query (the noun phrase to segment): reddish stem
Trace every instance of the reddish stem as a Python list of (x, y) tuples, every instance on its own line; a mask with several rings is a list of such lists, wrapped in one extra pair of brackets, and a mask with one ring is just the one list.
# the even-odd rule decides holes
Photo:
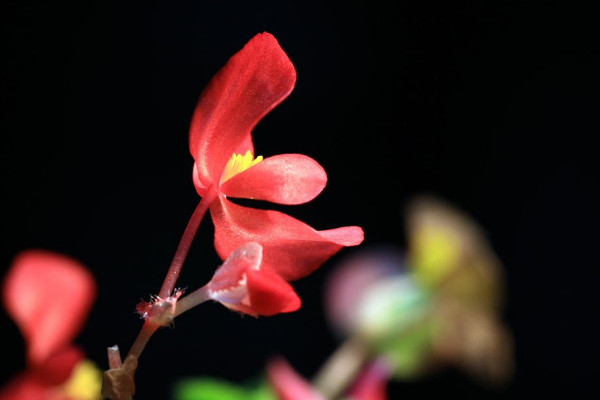
[(184, 262), (187, 256), (189, 249), (201, 222), (208, 208), (217, 195), (216, 191), (209, 187), (205, 195), (201, 200), (190, 219), (186, 227), (164, 281), (159, 293), (160, 298), (165, 299), (170, 296), (174, 288)]
[(120, 368), (122, 366), (122, 362), (120, 354), (119, 347), (115, 345), (111, 347), (108, 347), (107, 351), (109, 364), (109, 368), (112, 369)]
[(137, 359), (141, 354), (145, 346), (148, 342), (150, 338), (154, 333), (160, 326), (152, 321), (151, 319), (146, 319), (141, 330), (138, 335), (136, 339), (129, 352), (127, 357), (133, 356)]

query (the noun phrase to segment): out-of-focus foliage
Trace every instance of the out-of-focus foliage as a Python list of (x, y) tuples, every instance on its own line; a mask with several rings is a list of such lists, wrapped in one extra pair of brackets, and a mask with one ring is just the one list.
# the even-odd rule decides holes
[(432, 198), (417, 198), (407, 209), (407, 230), (409, 241), (408, 262), (415, 276), (435, 297), (432, 314), (439, 327), (433, 339), (434, 353), (437, 362), (458, 365), (481, 380), (490, 383), (502, 383), (511, 377), (513, 367), (511, 334), (501, 321), (501, 307), (504, 301), (504, 271), (501, 263), (491, 248), (479, 226), (468, 216), (447, 204)]
[(471, 218), (439, 200), (431, 198), (418, 198), (411, 203), (407, 209), (408, 263), (411, 267), (414, 275), (425, 287), (439, 295), (443, 295), (467, 305), (496, 310), (501, 304), (503, 299), (503, 270), (500, 262), (490, 247), (481, 230)]
[(208, 378), (191, 378), (177, 383), (174, 392), (174, 398), (177, 400), (277, 400), (269, 385), (265, 382), (255, 382), (246, 386), (237, 385), (223, 380)]
[(415, 378), (446, 365), (459, 366), (483, 381), (490, 383), (502, 383), (510, 377), (512, 372), (512, 338), (500, 320), (504, 288), (502, 265), (491, 249), (480, 229), (472, 219), (449, 205), (433, 198), (417, 198), (407, 207), (406, 220), (408, 247), (406, 254), (390, 249), (373, 248), (361, 251), (349, 256), (332, 275), (326, 288), (326, 300), (328, 316), (333, 328), (344, 336), (361, 340), (373, 356), (382, 355), (395, 367), (395, 376), (400, 379)]

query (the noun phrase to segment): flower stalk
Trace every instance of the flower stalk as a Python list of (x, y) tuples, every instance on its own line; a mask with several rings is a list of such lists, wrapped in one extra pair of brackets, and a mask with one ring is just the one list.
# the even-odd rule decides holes
[(199, 226), (208, 208), (217, 195), (216, 191), (209, 188), (206, 193), (199, 203), (192, 215), (186, 227), (164, 281), (159, 293), (159, 297), (166, 298), (171, 294), (175, 286), (183, 265)]
[[(295, 311), (302, 305), (290, 282), (307, 276), (343, 247), (359, 245), (365, 235), (360, 227), (349, 226), (319, 231), (288, 215), (275, 211), (241, 207), (227, 198), (247, 198), (289, 205), (306, 203), (316, 197), (326, 185), (327, 177), (324, 169), (312, 158), (298, 154), (284, 154), (267, 158), (255, 157), (251, 131), (262, 118), (289, 95), (295, 85), (296, 73), (294, 66), (271, 34), (263, 33), (256, 36), (217, 73), (201, 95), (190, 125), (190, 153), (194, 159), (193, 182), (201, 200), (189, 220), (159, 292), (151, 301), (138, 303), (137, 310), (145, 321), (123, 364), (118, 361), (118, 350), (109, 350), (110, 373), (127, 382), (128, 388), (125, 392), (106, 396), (112, 399), (125, 399), (132, 395), (133, 374), (137, 361), (149, 340), (159, 327), (171, 325), (175, 317), (210, 299), (217, 301), (231, 309), (255, 316), (266, 316)], [(174, 290), (183, 265), (203, 217), (209, 209), (215, 228), (214, 242), (216, 251), (224, 262), (209, 283), (179, 300), (183, 292)]]

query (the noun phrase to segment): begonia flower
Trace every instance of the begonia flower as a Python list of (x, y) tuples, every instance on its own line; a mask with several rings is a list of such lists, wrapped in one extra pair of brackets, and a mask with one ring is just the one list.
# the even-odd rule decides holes
[(194, 184), (203, 201), (210, 201), (210, 211), (215, 227), (214, 243), (219, 256), (224, 259), (239, 246), (247, 242), (258, 242), (264, 247), (260, 273), (267, 282), (267, 272), (273, 272), (285, 281), (292, 281), (308, 275), (343, 247), (357, 245), (363, 240), (363, 229), (355, 226), (319, 231), (281, 212), (244, 207), (229, 201), (227, 197), (263, 200), (288, 205), (305, 203), (316, 197), (325, 187), (327, 176), (323, 168), (312, 158), (298, 154), (284, 154), (265, 158), (255, 157), (251, 131), (262, 118), (289, 95), (295, 85), (296, 72), (288, 57), (271, 34), (263, 33), (255, 36), (214, 76), (202, 94), (193, 116), (190, 131), (190, 150), (195, 162), (193, 172)]
[(68, 257), (42, 250), (28, 250), (17, 255), (5, 279), (2, 289), (2, 299), (7, 313), (15, 322), (24, 337), (26, 346), (26, 369), (11, 379), (0, 391), (0, 400), (91, 400), (100, 398), (100, 387), (101, 373), (91, 362), (84, 359), (83, 351), (74, 345), (72, 341), (82, 328), (96, 295), (96, 286), (92, 275), (78, 262)]
[(296, 311), (300, 307), (301, 302), (291, 285), (287, 282), (274, 271), (265, 271), (262, 267), (263, 253), (261, 244), (249, 242), (235, 249), (222, 265), (216, 271), (208, 286), (209, 294), (211, 298), (220, 302), (229, 308), (249, 314), (268, 316), (280, 313)]

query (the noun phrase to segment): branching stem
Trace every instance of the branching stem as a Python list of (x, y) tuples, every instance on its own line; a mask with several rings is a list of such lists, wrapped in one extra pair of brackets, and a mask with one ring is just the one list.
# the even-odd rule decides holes
[(210, 299), (208, 286), (206, 285), (185, 296), (179, 301), (177, 302), (174, 317), (178, 316), (190, 309)]

